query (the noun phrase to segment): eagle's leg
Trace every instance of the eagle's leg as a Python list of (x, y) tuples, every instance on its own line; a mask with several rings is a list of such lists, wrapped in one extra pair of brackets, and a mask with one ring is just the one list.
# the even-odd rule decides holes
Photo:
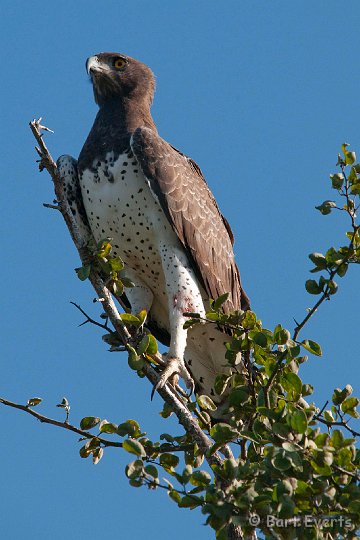
[(85, 209), (83, 203), (77, 168), (77, 161), (69, 155), (61, 155), (57, 161), (57, 168), (64, 185), (64, 194), (70, 207), (72, 213), (76, 221), (79, 233), (84, 241), (85, 246), (93, 237), (87, 218)]
[(148, 314), (152, 305), (154, 296), (153, 293), (147, 285), (138, 277), (138, 273), (131, 268), (127, 267), (125, 269), (126, 273), (126, 277), (130, 279), (134, 283), (135, 287), (127, 288), (126, 291), (126, 295), (130, 303), (131, 307), (131, 312), (136, 316), (140, 311), (145, 310)]
[(163, 387), (168, 380), (176, 380), (178, 374), (180, 376), (192, 393), (194, 389), (194, 382), (184, 362), (184, 356), (187, 340), (187, 330), (183, 327), (187, 319), (183, 314), (187, 312), (195, 312), (204, 315), (205, 312), (198, 282), (190, 266), (188, 259), (181, 249), (169, 247), (166, 243), (160, 243), (160, 250), (163, 269), (166, 282), (166, 289), (168, 301), (170, 336), (171, 336), (169, 350), (166, 356), (167, 365), (165, 369), (162, 373), (160, 379), (155, 388), (156, 390)]

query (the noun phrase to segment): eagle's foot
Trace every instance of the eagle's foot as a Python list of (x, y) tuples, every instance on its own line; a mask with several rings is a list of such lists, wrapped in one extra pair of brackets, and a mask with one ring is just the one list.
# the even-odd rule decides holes
[(176, 357), (167, 357), (167, 364), (160, 377), (159, 380), (152, 390), (151, 399), (156, 392), (162, 388), (168, 383), (172, 385), (176, 390), (178, 387), (179, 376), (183, 379), (189, 391), (188, 398), (194, 391), (195, 387), (194, 382), (189, 372), (185, 366), (183, 360)]

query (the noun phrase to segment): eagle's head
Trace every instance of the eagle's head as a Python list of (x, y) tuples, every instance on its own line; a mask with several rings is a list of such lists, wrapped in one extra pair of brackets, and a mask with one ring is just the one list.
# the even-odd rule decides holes
[(155, 79), (153, 74), (149, 67), (142, 63), (132, 58), (119, 53), (111, 53), (105, 52), (94, 55), (88, 58), (86, 62), (86, 68), (93, 85), (95, 100), (100, 107), (110, 100), (122, 99), (126, 98), (140, 100), (146, 100), (151, 106), (155, 88)]

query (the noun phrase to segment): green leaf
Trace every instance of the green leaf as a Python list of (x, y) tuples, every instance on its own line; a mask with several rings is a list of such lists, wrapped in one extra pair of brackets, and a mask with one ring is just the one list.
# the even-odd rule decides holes
[[(337, 265), (342, 263), (344, 258), (342, 254), (333, 247), (332, 247), (327, 250), (325, 257), (326, 256), (327, 263), (334, 265)], [(327, 280), (323, 278), (323, 284), (327, 283)]]
[(282, 448), (288, 452), (292, 452), (293, 453), (302, 448), (300, 446), (288, 441), (286, 441), (281, 444)]
[(117, 347), (123, 344), (122, 340), (119, 337), (115, 332), (112, 333), (103, 335), (102, 338), (103, 341), (109, 345), (113, 347)]
[(358, 180), (358, 182), (351, 184), (350, 189), (351, 194), (355, 195), (359, 195), (360, 193), (360, 183)]
[(325, 256), (321, 253), (315, 252), (310, 254), (309, 253), (309, 258), (315, 265), (316, 266), (322, 269), (325, 269), (327, 266), (327, 262)]
[(135, 283), (131, 280), (125, 276), (122, 276), (121, 279), (123, 286), (127, 288), (133, 288), (135, 287)]
[(294, 373), (290, 372), (286, 372), (281, 378), (280, 382), (281, 384), (287, 392), (293, 392), (296, 396), (300, 396), (301, 395), (302, 387), (302, 382), (299, 376)]
[(90, 417), (85, 417), (81, 420), (80, 424), (80, 428), (83, 430), (89, 430), (94, 428), (100, 422), (100, 418), (92, 416), (88, 416)]
[(121, 313), (120, 316), (123, 322), (131, 324), (135, 326), (140, 326), (141, 324), (141, 323), (140, 319), (136, 316), (132, 314), (128, 313)]
[(338, 285), (332, 280), (327, 280), (327, 285), (329, 294), (332, 295), (336, 293), (338, 288)]
[(291, 414), (290, 421), (292, 429), (298, 433), (302, 434), (306, 432), (308, 425), (307, 418), (305, 412), (301, 410), (297, 409)]
[(321, 294), (322, 290), (322, 289), (318, 284), (316, 280), (315, 280), (310, 279), (306, 281), (305, 284), (306, 291), (310, 294), (316, 295)]
[(121, 258), (117, 256), (118, 257), (113, 257), (108, 260), (110, 261), (108, 261), (111, 267), (111, 268), (114, 272), (118, 272), (122, 270), (124, 267), (124, 263)]
[(84, 446), (80, 448), (79, 453), (80, 457), (84, 459), (88, 458), (92, 453), (92, 450), (90, 450), (85, 446)]
[(130, 368), (136, 371), (141, 370), (144, 365), (144, 360), (138, 356), (134, 348), (128, 345), (127, 347), (128, 353), (128, 364)]
[(249, 310), (247, 311), (246, 311), (245, 315), (242, 321), (242, 327), (245, 329), (250, 329), (254, 328), (255, 325), (257, 320), (256, 317), (255, 313)]
[(158, 346), (157, 341), (153, 335), (151, 334), (148, 335), (149, 339), (149, 343), (147, 349), (147, 354), (153, 355), (157, 353), (158, 351)]
[(350, 266), (346, 263), (344, 263), (340, 265), (336, 272), (339, 276), (340, 277), (344, 277), (348, 269), (348, 266)]
[(146, 473), (154, 478), (158, 478), (158, 471), (157, 467), (151, 464), (148, 465), (144, 467), (146, 468), (144, 469)]
[(117, 425), (113, 423), (110, 423), (106, 420), (104, 420), (100, 423), (99, 427), (99, 431), (102, 433), (106, 433), (110, 434), (117, 433), (118, 427)]
[(294, 516), (295, 502), (292, 500), (290, 496), (286, 495), (282, 495), (278, 508), (280, 518), (285, 519), (291, 518)]
[(134, 454), (141, 457), (146, 457), (146, 453), (143, 446), (142, 445), (139, 441), (132, 439), (128, 439), (123, 441), (123, 449), (132, 454)]
[(199, 324), (201, 321), (197, 318), (192, 318), (188, 320), (187, 319), (183, 326), (184, 329), (187, 329), (195, 325), (195, 324)]
[(290, 332), (286, 329), (282, 328), (280, 324), (275, 328), (274, 333), (274, 339), (276, 344), (280, 345), (284, 345), (287, 343), (290, 338)]
[(163, 410), (160, 412), (160, 416), (162, 416), (162, 418), (166, 418), (170, 417), (173, 413), (174, 412), (172, 407), (167, 403), (164, 403)]
[(341, 149), (344, 156), (345, 157), (347, 152), (347, 148), (350, 146), (349, 143), (344, 143), (341, 145)]
[(230, 394), (229, 399), (229, 404), (234, 407), (236, 408), (240, 408), (246, 403), (250, 400), (250, 392), (248, 388), (244, 386), (241, 386), (243, 387), (233, 389)]
[(167, 453), (165, 453), (160, 455), (160, 465), (166, 470), (173, 470), (179, 463), (179, 458), (173, 454)]
[(263, 332), (256, 332), (252, 337), (253, 342), (263, 348), (266, 348), (268, 340), (267, 335)]
[(195, 486), (203, 487), (211, 483), (211, 476), (207, 471), (201, 470), (195, 470), (197, 471), (193, 472), (190, 478), (190, 483)]
[(130, 419), (120, 424), (117, 429), (117, 434), (120, 436), (124, 436), (128, 435), (134, 438), (136, 438), (141, 435), (140, 427), (138, 423), (134, 420)]
[(30, 398), (27, 402), (27, 406), (30, 407), (34, 407), (41, 403), (43, 401), (42, 398), (36, 397), (32, 397), (34, 398)]
[(189, 509), (195, 508), (202, 505), (203, 503), (203, 499), (194, 495), (185, 495), (181, 500), (180, 504), (179, 502), (179, 507), (182, 508), (191, 508)]
[(76, 272), (78, 277), (81, 281), (85, 281), (89, 277), (91, 270), (91, 265), (86, 265), (75, 269)]
[(60, 403), (55, 406), (61, 408), (62, 408), (70, 410), (70, 407), (69, 402), (65, 396)]
[(93, 451), (93, 464), (96, 465), (100, 461), (103, 456), (104, 452), (103, 448), (99, 447)]
[(142, 486), (143, 484), (144, 483), (142, 478), (137, 478), (135, 479), (131, 479), (130, 478), (129, 483), (132, 487), (136, 487), (137, 488)]
[(341, 448), (343, 445), (344, 440), (344, 436), (342, 432), (339, 430), (333, 430), (331, 440), (331, 446), (333, 446), (335, 448)]
[(324, 415), (324, 419), (328, 422), (334, 422), (335, 420), (331, 411), (329, 410), (325, 410), (323, 414)]
[(345, 391), (338, 388), (336, 388), (333, 393), (332, 398), (334, 405), (339, 405), (345, 400), (347, 396)]
[(210, 397), (206, 395), (201, 395), (197, 397), (197, 401), (199, 405), (202, 409), (214, 411), (216, 411), (217, 407)]
[(125, 469), (126, 476), (129, 478), (135, 478), (139, 477), (142, 473), (144, 469), (144, 465), (142, 460), (135, 460), (127, 465)]
[(314, 393), (314, 387), (312, 385), (308, 384), (304, 384), (303, 383), (301, 392), (302, 396), (308, 396)]
[(351, 467), (352, 463), (352, 460), (353, 456), (351, 448), (347, 447), (345, 447), (338, 450), (340, 451), (336, 453), (336, 463), (341, 467), (348, 468), (346, 467)]
[(211, 312), (207, 312), (206, 315), (206, 319), (210, 321), (215, 322), (219, 321), (221, 316), (220, 315), (219, 313)]
[(290, 427), (285, 424), (278, 422), (277, 422), (272, 425), (272, 431), (277, 435), (283, 438), (288, 438), (290, 431)]
[(222, 374), (218, 374), (216, 377), (214, 385), (214, 389), (216, 393), (216, 394), (220, 395), (225, 391), (230, 378), (228, 375)]
[(177, 491), (173, 490), (169, 490), (168, 493), (169, 497), (178, 504), (180, 504), (181, 500), (181, 496)]
[(357, 153), (353, 152), (346, 151), (345, 156), (345, 161), (346, 165), (352, 165), (356, 160), (356, 154)]
[(358, 398), (354, 397), (348, 397), (341, 405), (341, 410), (345, 413), (350, 413), (351, 410), (355, 409), (356, 406), (359, 405), (360, 402)]
[(282, 471), (288, 470), (292, 465), (291, 460), (287, 458), (285, 452), (278, 452), (271, 461), (274, 467), (279, 470)]
[(213, 302), (212, 307), (214, 311), (218, 311), (221, 307), (227, 300), (229, 297), (229, 293), (226, 293), (220, 296)]
[(210, 431), (211, 437), (218, 443), (225, 443), (237, 438), (239, 432), (228, 425), (229, 424), (219, 422), (212, 427)]
[(124, 293), (124, 286), (122, 281), (117, 279), (115, 279), (112, 283), (112, 289), (115, 295), (120, 296)]
[(322, 353), (320, 345), (314, 341), (310, 340), (305, 340), (300, 343), (302, 346), (304, 348), (309, 352), (317, 356), (322, 356)]
[(332, 208), (336, 208), (336, 204), (335, 202), (330, 200), (326, 200), (321, 205), (314, 207), (317, 209), (324, 215), (330, 214), (332, 209)]
[(344, 181), (344, 175), (341, 173), (336, 173), (331, 175), (330, 174), (331, 183), (332, 181), (332, 186), (333, 188), (338, 190), (341, 189)]
[[(353, 500), (355, 501), (350, 501), (348, 505), (348, 511), (358, 516), (360, 515), (360, 500)], [(356, 538), (355, 536), (354, 538)]]
[(141, 340), (137, 348), (137, 354), (140, 355), (144, 354), (147, 350), (148, 346), (150, 342), (150, 338), (149, 335), (144, 335), (144, 336)]
[(326, 476), (330, 476), (332, 474), (332, 470), (330, 466), (326, 464), (321, 464), (321, 465), (317, 463), (313, 460), (310, 461), (311, 465), (317, 474)]
[(144, 324), (147, 318), (147, 311), (145, 310), (141, 310), (137, 315), (137, 317), (140, 321), (142, 325)]
[(221, 476), (227, 478), (225, 479), (231, 480), (235, 478), (237, 474), (238, 470), (238, 464), (237, 460), (233, 458), (228, 458), (230, 459), (225, 459), (223, 465), (221, 473)]

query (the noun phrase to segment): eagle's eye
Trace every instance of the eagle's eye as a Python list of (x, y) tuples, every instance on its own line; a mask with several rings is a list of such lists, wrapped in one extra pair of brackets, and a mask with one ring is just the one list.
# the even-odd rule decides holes
[(113, 64), (115, 68), (120, 70), (125, 68), (125, 67), (127, 63), (125, 59), (119, 57), (115, 59)]

